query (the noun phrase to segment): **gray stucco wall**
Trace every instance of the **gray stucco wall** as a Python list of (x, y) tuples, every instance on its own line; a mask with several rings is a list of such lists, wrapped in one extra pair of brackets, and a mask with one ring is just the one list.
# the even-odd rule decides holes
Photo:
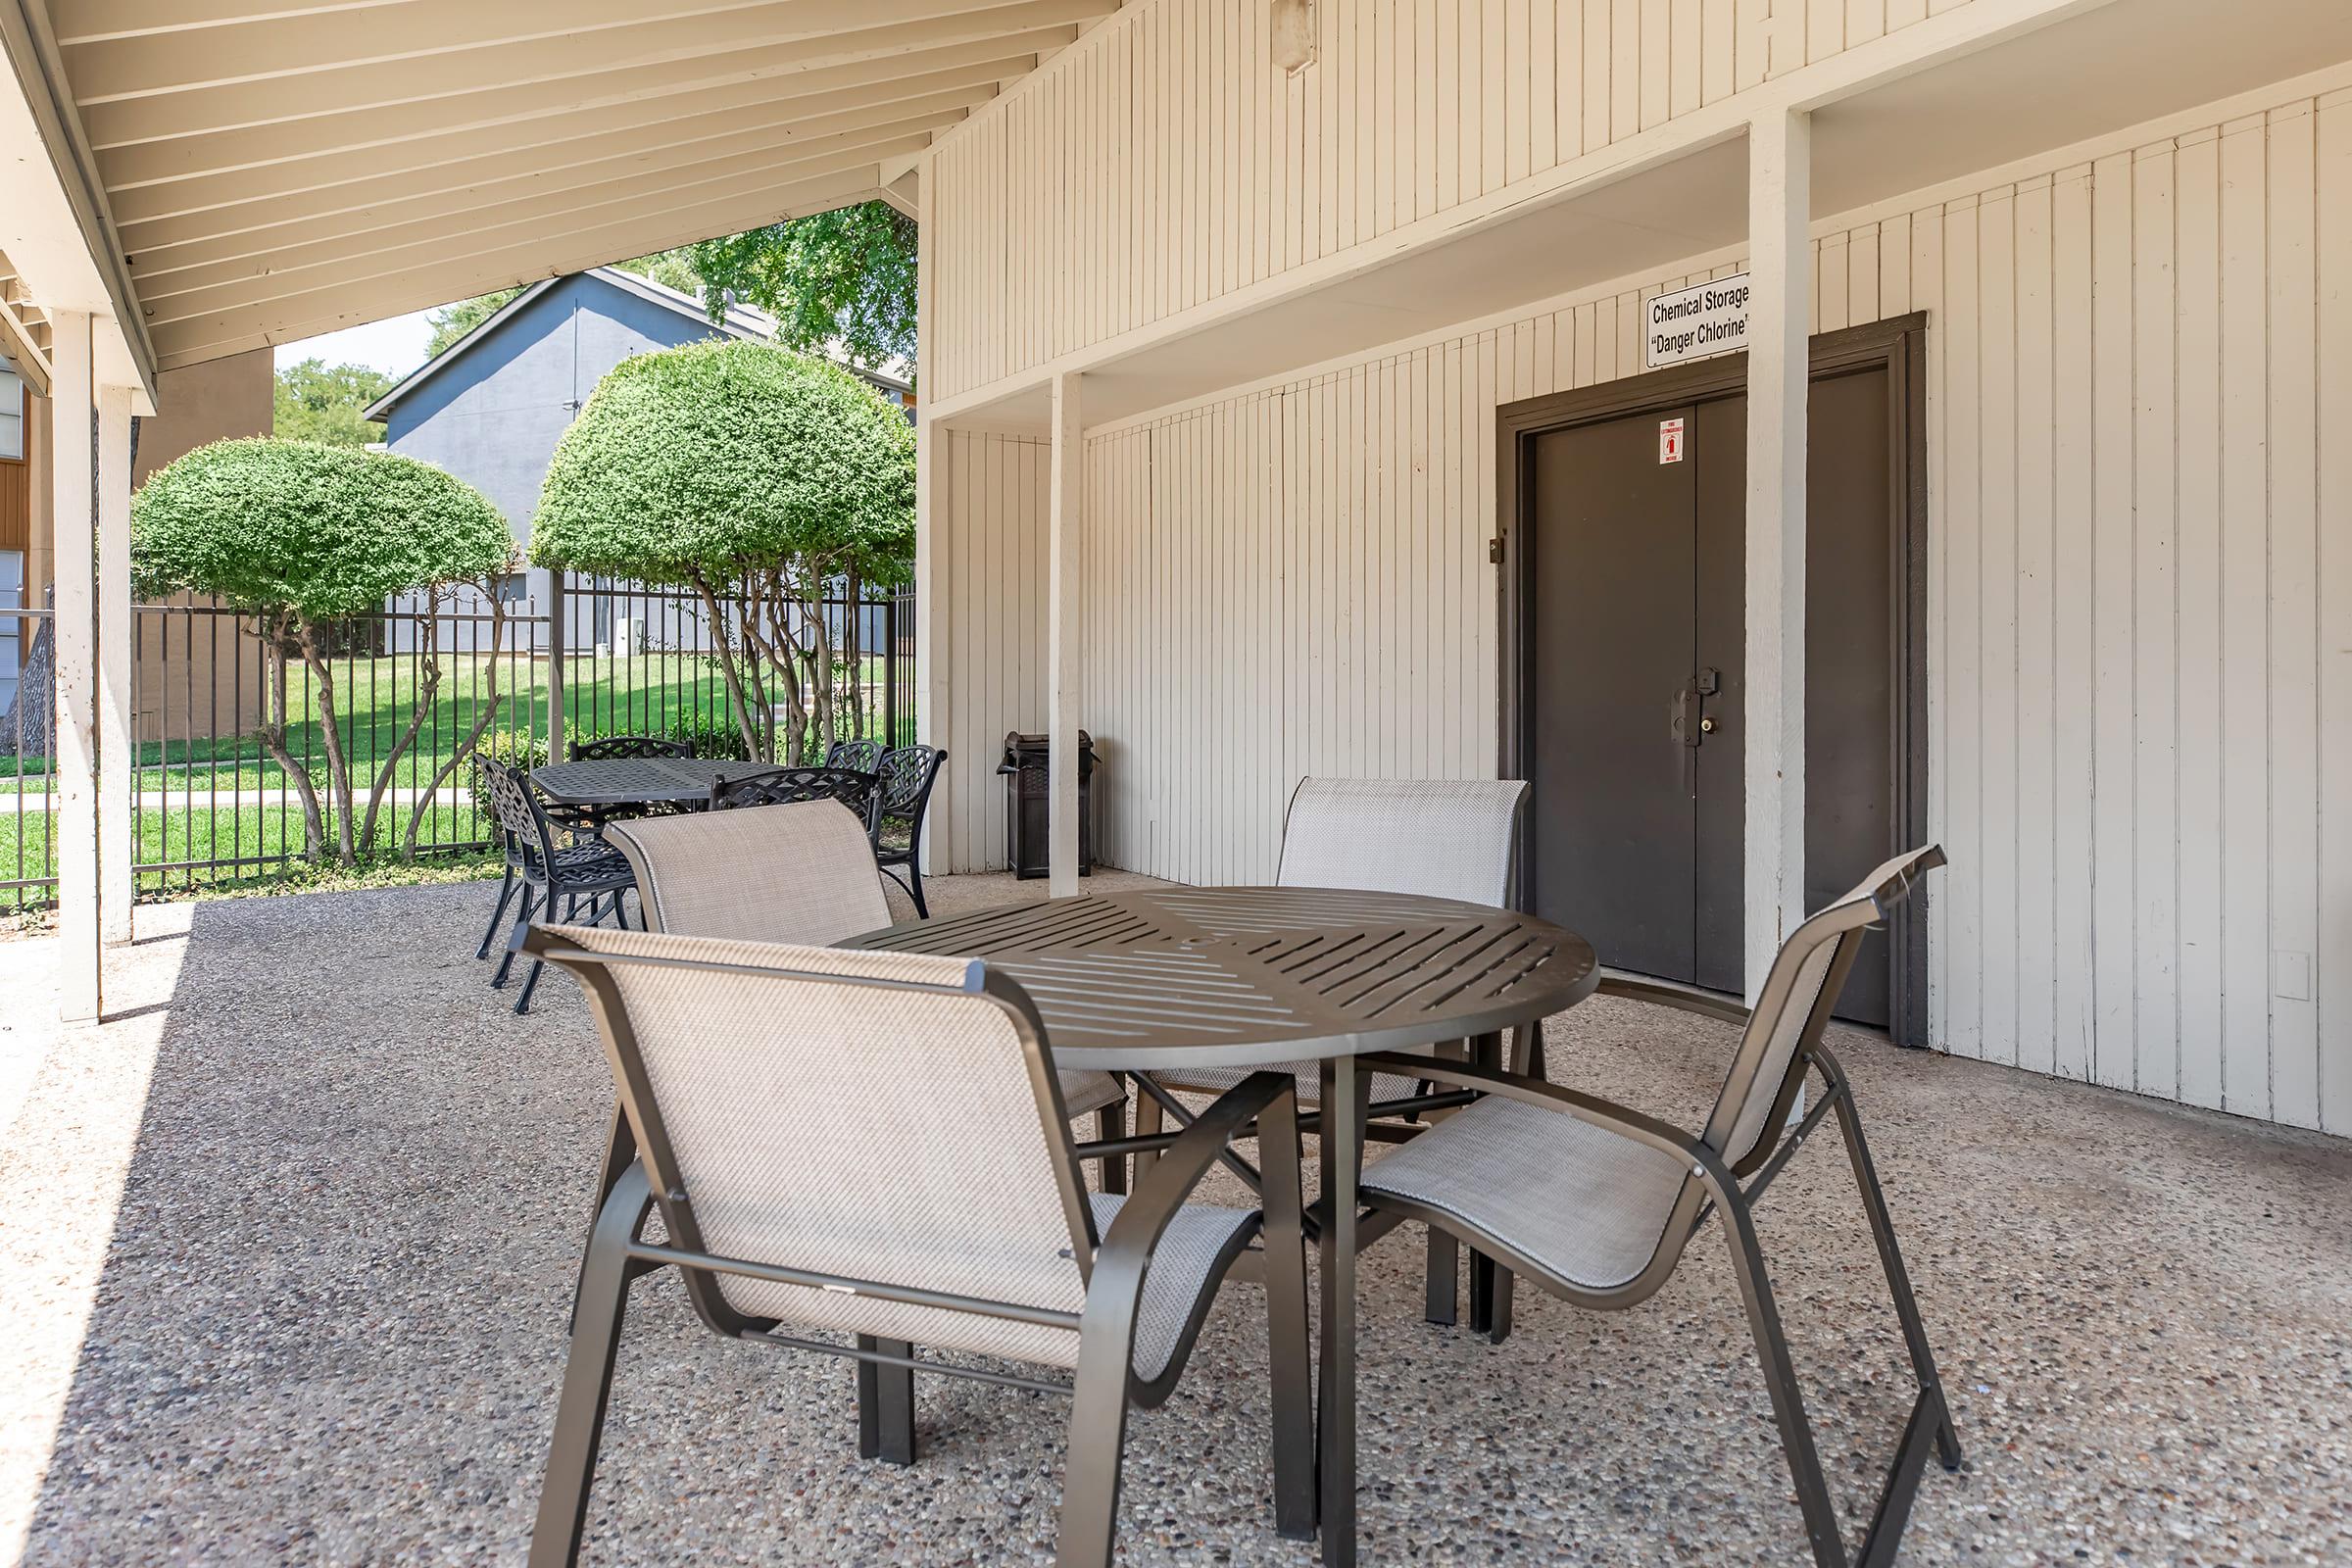
[[(527, 550), (530, 525), (547, 466), (561, 437), (600, 379), (626, 357), (721, 335), (716, 330), (586, 273), (564, 279), (518, 311), (404, 399), (385, 421), (389, 449), (434, 463), (479, 488), (505, 514), (519, 547)], [(542, 611), (549, 601), (548, 572), (534, 568), (527, 575), (527, 594)], [(588, 624), (582, 610), (568, 630), (575, 644), (593, 640), (601, 629)]]

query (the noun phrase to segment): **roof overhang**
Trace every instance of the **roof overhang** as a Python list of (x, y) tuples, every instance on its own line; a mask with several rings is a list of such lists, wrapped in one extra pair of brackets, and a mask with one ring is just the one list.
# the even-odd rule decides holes
[(13, 59), (31, 63), (26, 110), (49, 104), (49, 134), (20, 144), (61, 150), (59, 186), (76, 201), (75, 242), (154, 366), (168, 368), (577, 271), (619, 259), (879, 197), (936, 138), (1118, 5), (1120, 0), (569, 0), (564, 6), (484, 0), (0, 0)]
[(84, 312), (107, 324), (93, 333), (93, 369), (100, 384), (137, 388), (142, 412), (152, 412), (157, 365), (108, 216), (106, 200), (64, 82), (56, 46), (40, 0), (0, 0), (0, 51), (14, 91), (0, 85), (0, 247), (7, 274), (0, 282), (6, 317), (0, 334), (34, 352), (32, 364), (9, 354), (45, 392), (48, 367), (42, 318), (60, 312)]

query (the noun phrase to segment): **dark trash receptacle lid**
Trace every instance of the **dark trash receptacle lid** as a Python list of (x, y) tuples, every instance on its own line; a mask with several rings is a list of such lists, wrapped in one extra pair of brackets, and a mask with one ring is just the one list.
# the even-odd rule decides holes
[[(1007, 733), (998, 773), (1015, 773), (1025, 766), (1041, 768), (1046, 764), (1050, 750), (1050, 736), (1043, 734), (1025, 734), (1016, 731)], [(1083, 728), (1079, 731), (1079, 762), (1081, 776), (1092, 771), (1097, 760), (1091, 734)]]

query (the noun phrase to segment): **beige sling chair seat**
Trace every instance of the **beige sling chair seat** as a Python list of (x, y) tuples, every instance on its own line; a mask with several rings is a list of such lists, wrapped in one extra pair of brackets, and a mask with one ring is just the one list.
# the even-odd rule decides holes
[[(1849, 1561), (1790, 1360), (1751, 1212), (1764, 1191), (1826, 1117), (1837, 1118), (1907, 1347), (1919, 1392), (1875, 1517), (1852, 1560), (1874, 1568), (1893, 1560), (1929, 1450), (1956, 1470), (1961, 1451), (1846, 1076), (1821, 1040), (1866, 929), (1895, 907), (1925, 871), (1945, 863), (1940, 849), (1898, 855), (1797, 928), (1779, 952), (1752, 1014), (1733, 1004), (1641, 982), (1603, 980), (1601, 992), (1689, 1008), (1745, 1024), (1742, 1037), (1705, 1128), (1695, 1135), (1597, 1098), (1512, 1073), (1396, 1056), (1364, 1057), (1487, 1096), (1368, 1168), (1360, 1185), (1371, 1222), (1401, 1216), (1444, 1229), (1507, 1266), (1492, 1331), (1498, 1341), (1508, 1332), (1511, 1274), (1526, 1275), (1571, 1303), (1603, 1310), (1634, 1307), (1664, 1285), (1704, 1221), (1720, 1216), (1818, 1568), (1844, 1568)], [(1790, 1115), (1809, 1073), (1820, 1074), (1824, 1095), (1792, 1127)]]
[[(1254, 1074), (1186, 1128), (1132, 1196), (1087, 1194), (1044, 1027), (1022, 988), (978, 960), (579, 927), (534, 927), (525, 950), (574, 974), (595, 1015), (635, 1152), (602, 1205), (586, 1252), (571, 1343), (529, 1558), (533, 1568), (576, 1561), (630, 1284), (649, 1270), (676, 1268), (701, 1321), (720, 1335), (855, 1359), (862, 1455), (912, 1462), (914, 1370), (1074, 1396), (1056, 1560), (1096, 1568), (1111, 1560), (1127, 1407), (1161, 1403), (1176, 1385), (1220, 1282), (1253, 1238), (1261, 1239), (1269, 1338), (1276, 1529), (1300, 1540), (1313, 1533), (1312, 1430), (1295, 1090), (1282, 1074)], [(1262, 1209), (1231, 1209), (1189, 1202), (1200, 1180), (1242, 1128), (1253, 1125), (1263, 1162)], [(1001, 1369), (1004, 1359), (1075, 1374), (1065, 1379)], [(658, 1207), (664, 1241), (645, 1242), (644, 1223)], [(941, 1361), (940, 1350), (990, 1362)]]

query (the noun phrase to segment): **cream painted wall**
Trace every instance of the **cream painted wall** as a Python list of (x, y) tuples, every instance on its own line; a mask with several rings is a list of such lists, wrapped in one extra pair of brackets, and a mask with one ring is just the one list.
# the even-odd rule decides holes
[(1271, 67), (1265, 0), (1141, 0), (1097, 26), (1022, 85), (944, 137), (936, 156), (942, 298), (926, 361), (926, 399), (944, 399), (1166, 318), (1592, 155), (1778, 75), (1965, 6), (1972, 0), (1392, 0), (1317, 4), (1315, 63), (1291, 75)]
[[(2064, 158), (1850, 217), (1817, 233), (1817, 322), (1825, 329), (1924, 309), (1930, 317), (1932, 816), (1953, 861), (1934, 899), (1931, 1029), (1950, 1051), (2281, 1121), (2352, 1134), (2352, 442), (2322, 436), (2352, 421), (2352, 90)], [(1641, 297), (1738, 263), (1712, 256), (1691, 270), (1094, 434), (1088, 448), (1086, 723), (1103, 742), (1102, 851), (1111, 863), (1193, 881), (1255, 880), (1273, 872), (1283, 799), (1301, 773), (1482, 774), (1494, 760), (1494, 410), (1500, 403), (1637, 373)], [(1043, 720), (1043, 453), (1034, 441), (958, 435), (953, 516), (960, 866), (1001, 855), (1001, 804), (974, 749)]]

